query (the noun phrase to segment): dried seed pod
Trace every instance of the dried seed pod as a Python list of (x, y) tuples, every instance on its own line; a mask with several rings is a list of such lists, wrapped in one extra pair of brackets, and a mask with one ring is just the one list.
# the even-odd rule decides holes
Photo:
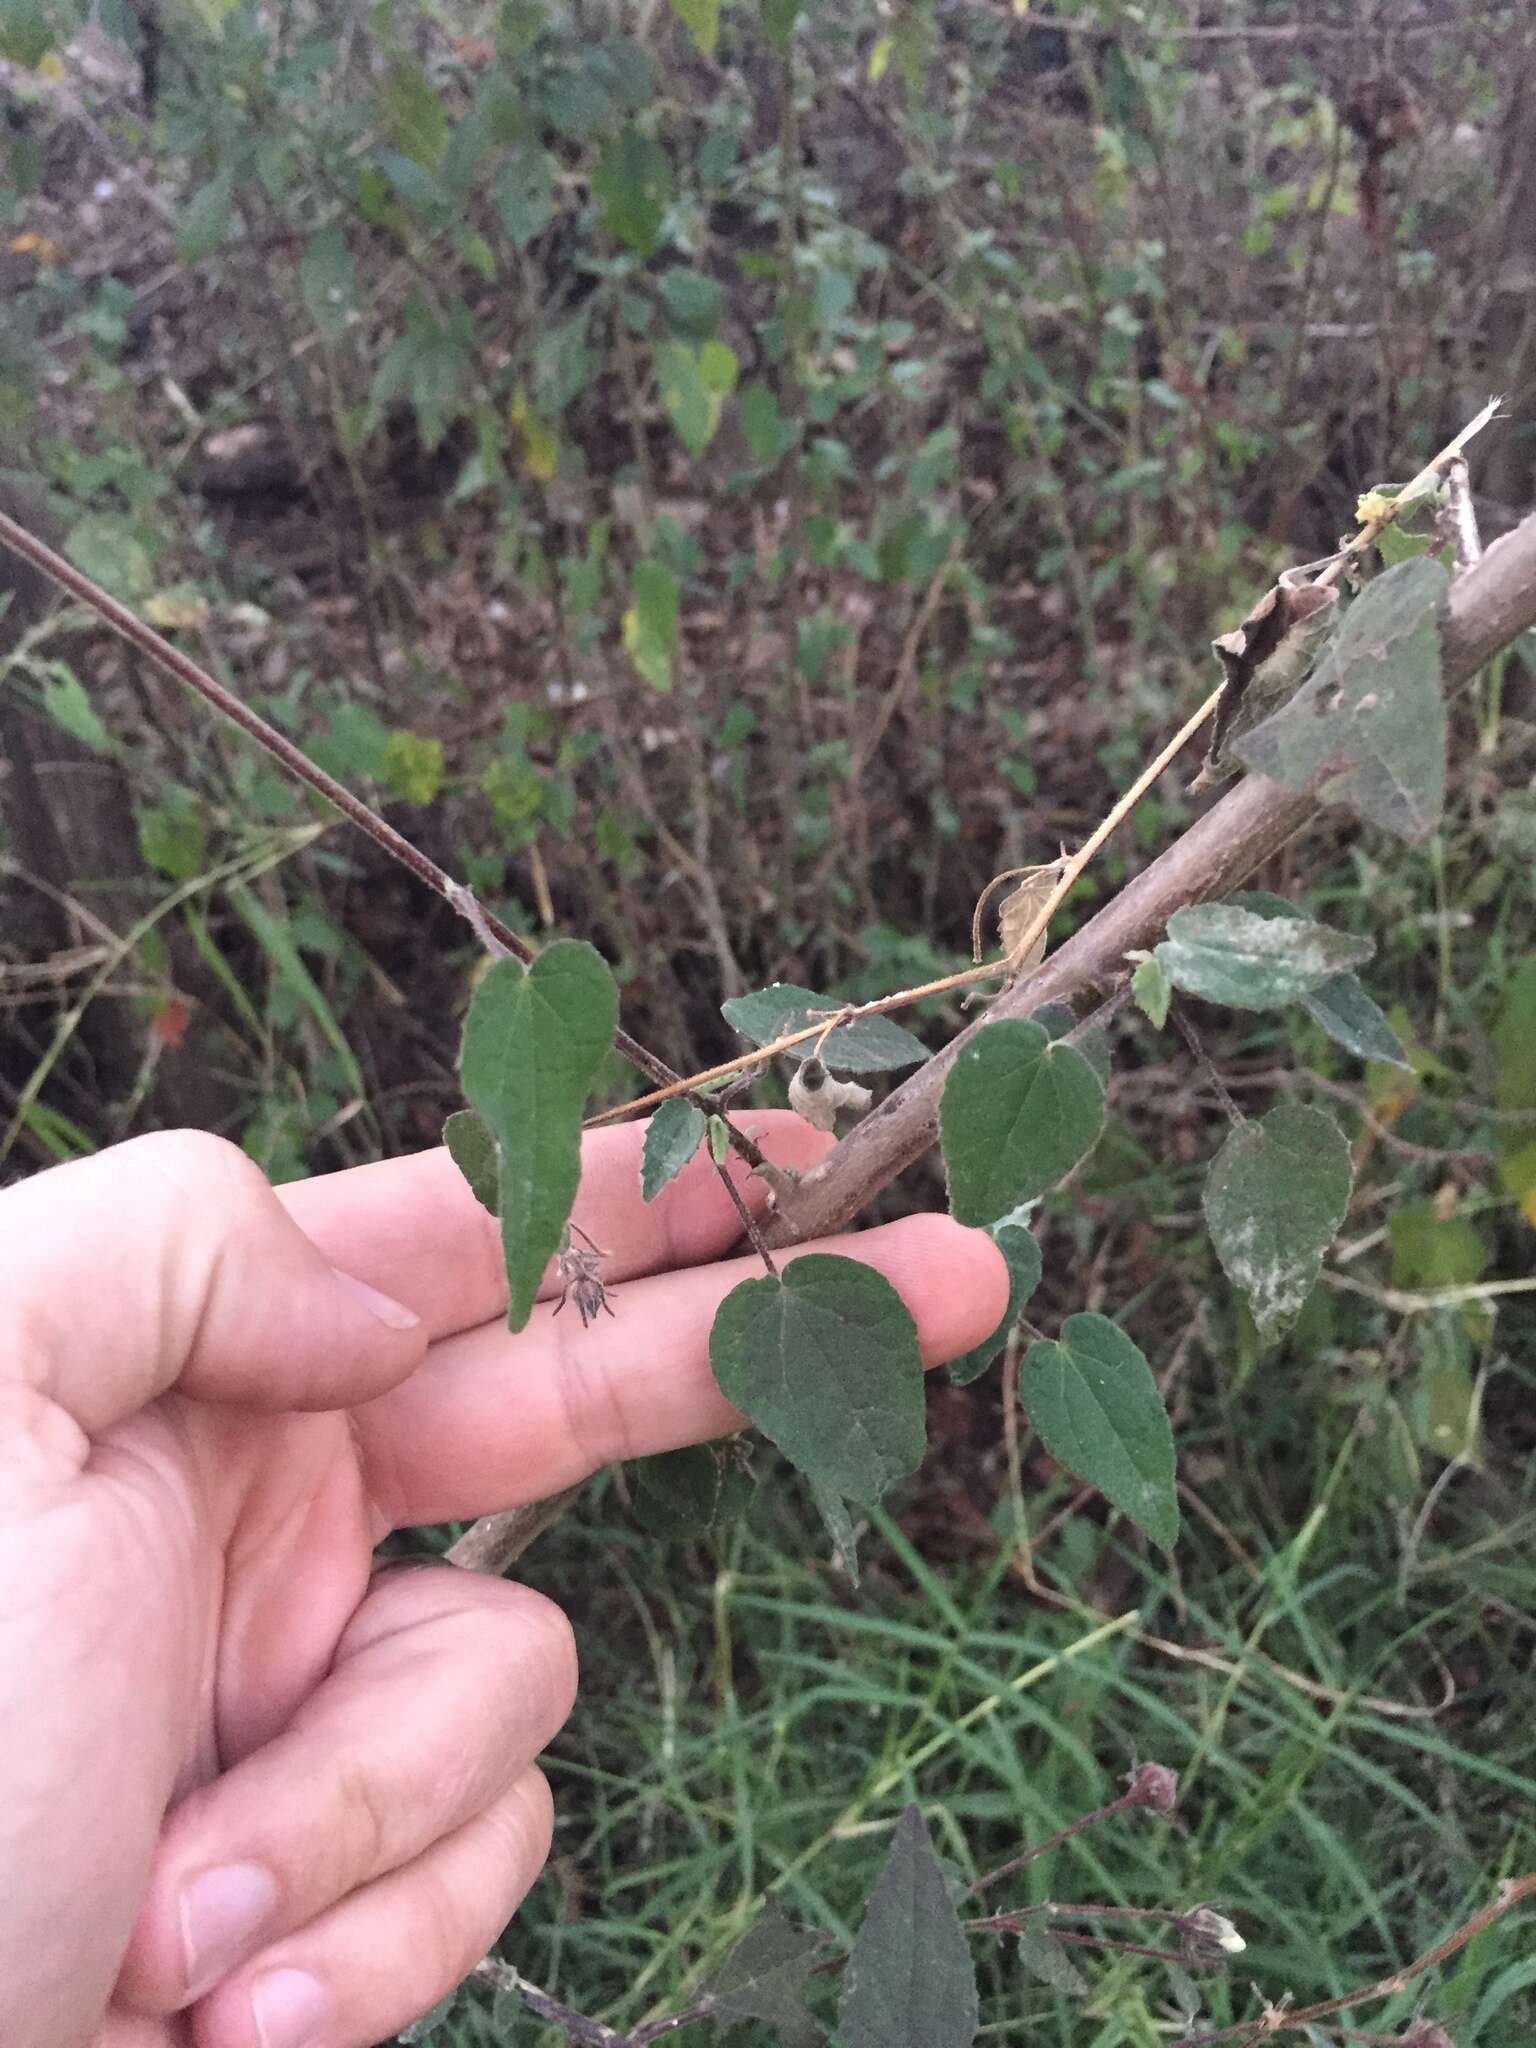
[(835, 1131), (836, 1117), (840, 1109), (862, 1114), (872, 1101), (871, 1091), (851, 1081), (840, 1080), (830, 1074), (821, 1059), (811, 1057), (798, 1066), (790, 1080), (788, 1094), (790, 1108), (819, 1130)]
[(1200, 1905), (1185, 1916), (1182, 1923), (1184, 1960), (1197, 1967), (1209, 1967), (1223, 1963), (1232, 1956), (1243, 1952), (1248, 1946), (1231, 1921), (1208, 1905)]
[(586, 1246), (576, 1246), (568, 1241), (557, 1256), (557, 1270), (561, 1283), (561, 1295), (554, 1312), (557, 1316), (569, 1300), (574, 1302), (583, 1327), (587, 1327), (601, 1311), (614, 1316), (601, 1271), (601, 1261), (609, 1255), (587, 1242)]

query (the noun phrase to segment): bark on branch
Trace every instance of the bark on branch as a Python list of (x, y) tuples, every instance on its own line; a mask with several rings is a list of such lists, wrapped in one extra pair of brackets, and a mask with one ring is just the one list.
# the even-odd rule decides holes
[[(1286, 790), (1262, 775), (1249, 774), (1042, 965), (992, 1002), (987, 1012), (897, 1088), (782, 1202), (766, 1239), (772, 1247), (788, 1245), (841, 1229), (936, 1141), (939, 1098), (952, 1062), (978, 1029), (998, 1017), (1025, 1016), (1046, 1002), (1063, 1001), (1103, 985), (1123, 970), (1126, 952), (1155, 943), (1173, 912), (1187, 904), (1222, 896), (1237, 886), (1325, 808), (1314, 797)], [(1485, 662), (1536, 623), (1536, 520), (1533, 513), (1452, 584), (1442, 634), (1442, 665), (1447, 690), (1465, 684)]]

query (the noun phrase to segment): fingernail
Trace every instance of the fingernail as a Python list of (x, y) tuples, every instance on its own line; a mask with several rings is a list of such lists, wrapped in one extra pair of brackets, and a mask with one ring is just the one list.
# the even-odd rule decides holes
[(412, 1329), (419, 1325), (420, 1317), (408, 1307), (338, 1268), (333, 1268), (336, 1279), (346, 1291), (380, 1322), (390, 1328), (398, 1330)]
[(252, 1984), (251, 2007), (260, 2048), (317, 2048), (324, 2039), (332, 2016), (331, 2000), (322, 1983), (306, 1971), (282, 1967), (263, 1974)]
[(217, 1867), (201, 1874), (183, 1890), (180, 1903), (180, 1919), (188, 1994), (197, 1997), (241, 1958), (276, 1909), (279, 1897), (275, 1881), (267, 1870), (253, 1863)]

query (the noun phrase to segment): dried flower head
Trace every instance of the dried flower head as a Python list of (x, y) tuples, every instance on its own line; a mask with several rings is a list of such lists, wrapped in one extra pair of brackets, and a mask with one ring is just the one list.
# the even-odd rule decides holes
[(585, 1246), (576, 1246), (568, 1240), (557, 1257), (557, 1269), (561, 1282), (561, 1296), (554, 1312), (557, 1316), (568, 1300), (574, 1301), (583, 1327), (587, 1327), (602, 1312), (615, 1315), (608, 1301), (601, 1271), (601, 1262), (607, 1255), (587, 1240)]
[(1161, 1814), (1171, 1814), (1176, 1808), (1179, 1790), (1178, 1774), (1167, 1766), (1150, 1762), (1135, 1766), (1126, 1780), (1128, 1800)]
[(1208, 1905), (1200, 1905), (1181, 1918), (1182, 1950), (1185, 1961), (1194, 1967), (1210, 1967), (1223, 1964), (1231, 1957), (1243, 1952), (1248, 1946), (1231, 1921)]

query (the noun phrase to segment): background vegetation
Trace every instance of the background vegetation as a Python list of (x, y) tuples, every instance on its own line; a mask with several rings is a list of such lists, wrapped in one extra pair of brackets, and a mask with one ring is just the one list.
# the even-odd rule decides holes
[[(83, 30), (66, 0), (0, 0), (0, 467), (77, 561), (187, 645), (523, 929), (588, 935), (620, 972), (628, 1029), (679, 1068), (737, 1051), (718, 1001), (778, 977), (863, 998), (963, 964), (973, 898), (991, 873), (1078, 840), (1214, 675), (1207, 647), (1289, 563), (1328, 552), (1368, 486), (1404, 478), (1496, 389), (1514, 416), (1472, 453), (1484, 530), (1496, 534), (1536, 500), (1536, 32), (1521, 4), (1065, 5), (1050, 22), (984, 0), (333, 3), (111, 0)], [(1357, 1191), (1343, 1241), (1293, 1336), (1264, 1354), (1203, 1247), (1198, 1180), (1226, 1125), (1218, 1083), (1175, 1034), (1121, 1018), (1107, 1138), (1037, 1222), (1046, 1256), (1037, 1322), (1112, 1288), (1174, 1408), (1187, 1530), (1175, 1573), (1053, 1470), (991, 1377), (930, 1392), (933, 1449), (849, 1593), (790, 1485), (717, 1543), (665, 1549), (630, 1523), (611, 1479), (530, 1558), (530, 1576), (578, 1608), (589, 1690), (557, 1753), (558, 1855), (506, 1952), (570, 2004), (628, 2021), (675, 2001), (780, 1881), (790, 1909), (847, 1932), (905, 1798), (923, 1801), (945, 1854), (976, 1871), (1102, 1800), (1137, 1757), (1182, 1772), (1181, 1823), (1131, 1814), (1030, 1868), (1018, 1896), (1224, 1906), (1251, 1942), (1211, 2021), (1361, 1983), (1427, 1946), (1536, 1852), (1532, 1718), (1532, 1253), (1536, 1223), (1536, 663), (1513, 656), (1456, 708), (1452, 808), (1422, 854), (1343, 829), (1288, 852), (1263, 882), (1379, 946), (1366, 980), (1410, 1047), (1414, 1072), (1359, 1067), (1304, 1025), (1223, 1020), (1205, 1048), (1244, 1108), (1320, 1088), (1353, 1135)], [(475, 958), (455, 921), (160, 681), (19, 585), (0, 630), (0, 1152), (13, 1175), (170, 1120), (227, 1130), (280, 1179), (430, 1143), (458, 1097), (452, 1061)], [(1156, 1964), (1091, 1965), (1086, 2000), (1034, 1981), (1002, 1943), (984, 1965), (982, 2026), (995, 2039), (1149, 2044), (1176, 2009)], [(1514, 1919), (1468, 1947), (1431, 1999), (1461, 2048), (1519, 2040), (1536, 2017), (1529, 1943)], [(1171, 774), (1067, 909), (1064, 932), (1195, 812), (1187, 768)], [(513, 2021), (465, 2000), (442, 2039), (512, 2038)], [(1026, 1682), (1025, 1675), (1133, 1607), (1137, 1623)], [(887, 1201), (942, 1201), (925, 1167)], [(1360, 2024), (1405, 2027), (1408, 1993)]]

